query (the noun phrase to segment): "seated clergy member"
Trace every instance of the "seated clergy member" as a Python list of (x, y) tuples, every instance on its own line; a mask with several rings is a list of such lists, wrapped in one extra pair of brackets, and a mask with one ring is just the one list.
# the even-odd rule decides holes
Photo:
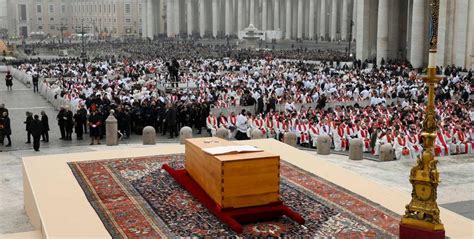
[(471, 142), (469, 139), (469, 134), (466, 130), (465, 126), (461, 126), (454, 135), (454, 141), (457, 146), (458, 146), (460, 154), (461, 153), (466, 154), (472, 153), (474, 152), (473, 148), (474, 146), (474, 142)]
[(311, 139), (312, 145), (313, 148), (317, 147), (317, 138), (320, 134), (320, 129), (317, 124), (316, 122), (309, 124), (309, 134)]
[(394, 143), (395, 157), (396, 155), (397, 160), (404, 159), (411, 159), (410, 150), (407, 143), (407, 138), (404, 132), (403, 131), (399, 131), (398, 136), (395, 138)]
[(388, 128), (384, 131), (386, 132), (382, 132), (379, 137), (377, 137), (374, 148), (374, 155), (379, 155), (380, 153), (380, 147), (385, 144), (392, 144), (393, 146), (393, 139), (394, 139), (391, 128)]
[(224, 128), (228, 130), (229, 134), (229, 138), (232, 138), (232, 132), (230, 128), (230, 125), (227, 118), (224, 114), (225, 113), (221, 112), (220, 115), (217, 120), (218, 122), (218, 127), (220, 128)]
[(297, 123), (295, 128), (297, 137), (301, 146), (303, 144), (308, 145), (309, 143), (309, 137), (307, 121), (306, 123), (305, 120), (302, 120)]
[(450, 154), (450, 146), (446, 141), (445, 135), (442, 132), (442, 130), (438, 129), (436, 133), (436, 137), (434, 151), (436, 156), (449, 156)]
[(273, 138), (277, 137), (276, 136), (275, 127), (275, 122), (274, 117), (273, 115), (269, 113), (266, 118), (265, 121), (265, 128), (267, 133), (266, 137), (264, 134), (264, 137)]
[(261, 115), (262, 114), (258, 114), (256, 118), (253, 121), (253, 129), (257, 129), (261, 131), (263, 136), (266, 137), (267, 133), (266, 127), (265, 126), (265, 122)]
[(347, 150), (349, 147), (349, 143), (351, 139), (358, 138), (358, 135), (355, 128), (352, 123), (353, 122), (348, 122), (346, 127), (345, 128), (345, 145)]
[(277, 122), (278, 135), (278, 139), (281, 141), (282, 141), (285, 133), (290, 132), (291, 129), (289, 121), (286, 119), (284, 120), (281, 121), (283, 122)]
[(358, 132), (358, 138), (362, 139), (363, 143), (363, 152), (370, 152), (370, 135), (366, 125), (364, 124), (363, 123), (359, 131)]
[(334, 149), (336, 151), (342, 151), (346, 149), (345, 126), (338, 121), (337, 123), (336, 121), (335, 132), (331, 135), (333, 135)]
[(417, 134), (416, 127), (415, 125), (411, 125), (410, 128), (409, 132), (407, 136), (407, 143), (410, 150), (410, 155), (414, 161), (419, 155), (420, 157), (423, 150), (423, 149), (420, 143), (420, 136)]
[(218, 127), (222, 127), (223, 128), (229, 129), (229, 123), (227, 117), (223, 114), (225, 113), (221, 112), (218, 118)]
[(234, 138), (236, 134), (237, 124), (237, 117), (233, 111), (230, 116), (228, 118), (228, 126), (230, 133), (229, 138)]
[(447, 144), (448, 145), (449, 145), (450, 150), (450, 154), (458, 154), (459, 152), (459, 148), (453, 143), (454, 141), (455, 140), (448, 124), (444, 124), (442, 129), (441, 132), (443, 135)]
[(207, 116), (206, 123), (207, 129), (211, 136), (215, 136), (217, 129), (217, 120), (215, 116), (214, 116), (212, 112), (210, 112), (208, 118)]

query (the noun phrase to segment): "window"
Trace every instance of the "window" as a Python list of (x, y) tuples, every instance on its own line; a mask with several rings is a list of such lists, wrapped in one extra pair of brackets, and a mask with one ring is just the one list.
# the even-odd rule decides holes
[(131, 4), (125, 4), (125, 14), (130, 14), (131, 12)]
[(61, 5), (61, 12), (64, 13), (66, 12), (66, 6), (65, 5)]
[(54, 6), (55, 5), (51, 4), (49, 6), (49, 13), (54, 13)]
[(41, 13), (42, 11), (42, 6), (41, 5), (37, 5), (37, 13)]
[(50, 30), (55, 30), (55, 26), (54, 25), (50, 25)]
[(19, 21), (27, 21), (27, 5), (25, 4), (20, 4), (18, 5), (18, 9), (19, 15), (18, 13), (19, 19)]
[(42, 21), (42, 17), (38, 17), (37, 20), (38, 21), (42, 22), (40, 21)]
[(38, 26), (37, 29), (39, 30), (43, 30), (43, 26)]
[(126, 18), (125, 21), (128, 25), (129, 24), (131, 23), (131, 19), (130, 18)]
[(50, 20), (52, 22), (54, 22), (55, 18), (54, 20), (54, 17), (50, 17), (49, 21)]

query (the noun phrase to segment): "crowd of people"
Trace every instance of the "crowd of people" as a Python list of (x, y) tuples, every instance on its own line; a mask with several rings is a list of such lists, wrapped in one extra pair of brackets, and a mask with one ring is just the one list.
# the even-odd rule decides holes
[[(300, 145), (308, 147), (317, 147), (315, 138), (323, 134), (332, 137), (334, 151), (347, 150), (349, 139), (360, 138), (364, 140), (364, 151), (379, 154), (381, 145), (391, 143), (395, 149), (397, 158), (408, 157), (415, 158), (421, 151), (421, 141), (420, 136), (427, 89), (418, 77), (418, 72), (405, 62), (397, 61), (385, 61), (379, 66), (359, 61), (341, 62), (346, 53), (330, 51), (287, 50), (280, 55), (277, 51), (263, 52), (235, 49), (223, 46), (218, 47), (165, 44), (151, 49), (150, 55), (141, 53), (139, 46), (132, 45), (127, 52), (136, 58), (109, 56), (106, 60), (100, 57), (87, 61), (75, 59), (59, 60), (47, 63), (29, 63), (19, 65), (18, 69), (41, 79), (43, 85), (55, 92), (55, 96), (67, 99), (72, 107), (63, 107), (57, 117), (63, 140), (70, 140), (74, 129), (78, 139), (82, 139), (85, 132), (90, 131), (91, 143), (98, 142), (105, 132), (105, 120), (111, 112), (117, 119), (120, 134), (128, 138), (132, 133), (140, 134), (145, 126), (153, 126), (160, 133), (175, 137), (179, 128), (183, 126), (194, 127), (199, 135), (204, 127), (210, 135), (215, 135), (218, 128), (226, 128), (232, 138), (243, 139), (250, 137), (252, 131), (259, 130), (265, 136), (281, 140), (288, 131), (296, 134)], [(445, 67), (437, 70), (445, 75), (436, 92), (439, 129), (435, 153), (442, 155), (472, 152), (474, 137), (472, 116), (471, 83), (472, 71), (461, 73), (457, 67)], [(179, 87), (174, 86), (170, 93), (164, 85), (172, 79), (181, 83)], [(321, 63), (291, 60), (293, 55), (295, 59), (316, 59), (319, 53)], [(253, 111), (241, 112), (241, 106), (253, 106)], [(327, 107), (341, 102), (351, 102), (345, 106)]]

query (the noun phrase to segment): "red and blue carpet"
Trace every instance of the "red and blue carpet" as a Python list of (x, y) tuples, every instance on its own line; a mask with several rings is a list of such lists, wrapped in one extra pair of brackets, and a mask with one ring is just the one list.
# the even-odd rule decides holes
[[(70, 167), (89, 201), (113, 238), (151, 238), (174, 237), (225, 237), (236, 236), (234, 232), (213, 215), (189, 194), (167, 173), (161, 169), (163, 164), (168, 164), (174, 168), (184, 168), (184, 154), (137, 158), (131, 158), (69, 163)], [(400, 216), (362, 197), (282, 161), (281, 170), (281, 197), (285, 204), (305, 218), (306, 222), (304, 227), (285, 217), (272, 221), (245, 225), (243, 233), (237, 236), (247, 237), (297, 237), (336, 238), (397, 238)]]

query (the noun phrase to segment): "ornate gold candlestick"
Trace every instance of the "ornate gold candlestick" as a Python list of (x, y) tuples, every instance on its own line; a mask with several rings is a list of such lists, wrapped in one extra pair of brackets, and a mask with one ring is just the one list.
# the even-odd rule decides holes
[(412, 200), (406, 207), (405, 214), (401, 220), (400, 233), (400, 238), (423, 238), (427, 236), (433, 238), (444, 238), (444, 227), (440, 219), (440, 212), (436, 201), (437, 197), (437, 187), (439, 183), (439, 173), (436, 166), (438, 161), (434, 157), (434, 142), (436, 138), (437, 125), (435, 111), (435, 87), (443, 77), (436, 75), (436, 65), (435, 61), (437, 50), (438, 18), (439, 8), (439, 0), (430, 0), (431, 18), (431, 24), (430, 28), (431, 32), (429, 59), (429, 64), (427, 74), (423, 79), (428, 87), (428, 101), (426, 109), (426, 116), (423, 123), (423, 131), (421, 135), (423, 139), (423, 151), (421, 156), (417, 160), (417, 165), (411, 169), (409, 180), (413, 187), (412, 192)]

